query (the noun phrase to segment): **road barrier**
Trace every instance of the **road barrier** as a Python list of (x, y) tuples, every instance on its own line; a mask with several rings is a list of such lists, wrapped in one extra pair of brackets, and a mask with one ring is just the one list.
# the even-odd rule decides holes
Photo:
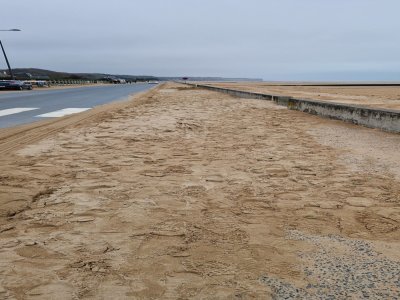
[(272, 101), (279, 105), (288, 107), (288, 109), (300, 111), (328, 118), (340, 120), (371, 128), (376, 128), (391, 132), (400, 133), (400, 111), (378, 108), (374, 108), (357, 105), (353, 105), (340, 103), (321, 101), (294, 98), (292, 97), (242, 91), (200, 84), (186, 83), (186, 84), (191, 86), (210, 90), (225, 93), (236, 97), (267, 100)]

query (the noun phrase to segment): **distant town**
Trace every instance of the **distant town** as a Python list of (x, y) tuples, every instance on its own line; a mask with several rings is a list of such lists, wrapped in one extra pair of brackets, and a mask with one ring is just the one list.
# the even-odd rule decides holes
[[(83, 80), (90, 81), (100, 81), (114, 83), (130, 83), (137, 82), (160, 81), (180, 80), (184, 77), (175, 76), (169, 77), (164, 77), (141, 75), (105, 74), (107, 73), (76, 73), (60, 72), (36, 68), (16, 68), (12, 70), (16, 80), (32, 80), (55, 81), (72, 80), (79, 81)], [(213, 77), (186, 76), (189, 80), (198, 81), (263, 81), (259, 78), (235, 78)], [(7, 70), (0, 70), (0, 80), (6, 80), (10, 78)]]

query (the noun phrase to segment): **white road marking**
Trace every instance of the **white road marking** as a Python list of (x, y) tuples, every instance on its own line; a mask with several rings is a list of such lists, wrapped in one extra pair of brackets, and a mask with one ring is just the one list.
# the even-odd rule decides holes
[(35, 116), (38, 117), (61, 117), (72, 114), (79, 113), (90, 109), (92, 108), (67, 108), (59, 110)]
[(8, 109), (0, 110), (0, 117), (3, 116), (19, 113), (27, 111), (35, 110), (39, 108), (10, 108), (12, 109)]

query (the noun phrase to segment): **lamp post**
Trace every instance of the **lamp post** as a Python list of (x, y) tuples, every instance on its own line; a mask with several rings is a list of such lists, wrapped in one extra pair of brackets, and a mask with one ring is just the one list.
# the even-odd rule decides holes
[[(9, 63), (5, 50), (1, 41), (0, 39), (0, 45), (6, 61), (10, 75), (12, 80), (16, 79), (15, 78), (12, 72), (12, 70)], [(8, 29), (6, 30), (0, 30), (1, 31), (11, 31), (15, 32), (22, 31), (19, 29)]]

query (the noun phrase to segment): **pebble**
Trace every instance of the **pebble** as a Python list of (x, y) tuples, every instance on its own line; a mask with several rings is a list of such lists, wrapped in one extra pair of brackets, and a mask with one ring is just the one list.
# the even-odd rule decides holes
[(23, 244), (26, 246), (33, 246), (37, 244), (37, 242), (35, 241), (27, 241)]
[(95, 266), (92, 268), (93, 273), (94, 272), (98, 272), (99, 271), (99, 267)]
[[(338, 236), (322, 236), (306, 234), (295, 230), (287, 231), (287, 239), (305, 241), (317, 246), (317, 251), (310, 253), (298, 253), (302, 261), (304, 279), (309, 282), (303, 289), (281, 279), (265, 275), (259, 280), (270, 287), (273, 293), (273, 299), (343, 299), (347, 298), (354, 299), (400, 299), (400, 262), (391, 260), (374, 251), (368, 241), (348, 239)], [(334, 250), (340, 248), (340, 252)]]

